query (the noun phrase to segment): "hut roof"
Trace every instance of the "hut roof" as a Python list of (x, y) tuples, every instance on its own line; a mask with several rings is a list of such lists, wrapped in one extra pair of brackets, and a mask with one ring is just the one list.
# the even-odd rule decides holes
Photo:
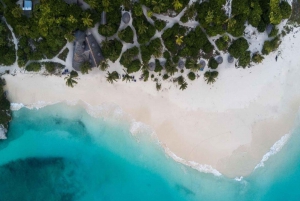
[(148, 64), (148, 68), (150, 71), (154, 71), (156, 66), (155, 63), (156, 62), (151, 62)]
[(101, 49), (99, 45), (93, 35), (91, 34), (92, 35), (88, 35), (86, 38), (87, 43), (90, 49), (90, 56), (92, 59), (92, 67), (98, 67), (100, 63), (104, 58), (102, 54)]
[(131, 18), (130, 14), (127, 12), (125, 12), (122, 16), (122, 21), (126, 24), (128, 24), (130, 22)]
[(218, 64), (222, 64), (223, 62), (223, 58), (220, 56), (219, 55), (216, 59), (216, 60)]
[(185, 62), (182, 60), (181, 59), (178, 63), (178, 67), (179, 69), (183, 69), (185, 65)]
[(101, 19), (100, 23), (101, 25), (105, 25), (107, 22), (106, 12), (104, 10), (101, 14)]
[(74, 48), (73, 55), (72, 65), (75, 70), (80, 70), (80, 66), (86, 61), (88, 61), (91, 63), (91, 67), (97, 67), (104, 58), (102, 54), (101, 49), (99, 45), (96, 40), (92, 34), (88, 35), (81, 31), (76, 31), (75, 34)]
[(234, 61), (234, 57), (230, 55), (229, 55), (227, 59), (228, 61), (228, 63), (233, 63)]
[(267, 25), (266, 30), (267, 34), (269, 35), (273, 29), (273, 25), (272, 24), (268, 24), (270, 25)]

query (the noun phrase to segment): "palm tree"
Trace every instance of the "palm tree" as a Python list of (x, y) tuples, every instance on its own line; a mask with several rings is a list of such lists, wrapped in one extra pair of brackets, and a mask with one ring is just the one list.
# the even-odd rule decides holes
[(108, 39), (107, 41), (107, 37), (106, 39), (102, 41), (101, 46), (102, 44), (102, 49), (107, 50), (111, 49), (110, 48), (110, 43), (111, 43)]
[(75, 83), (76, 85), (77, 83), (78, 82), (74, 80), (77, 76), (78, 78), (78, 73), (75, 71), (71, 71), (70, 75), (67, 77), (65, 77), (66, 83), (66, 84), (68, 87), (72, 87), (73, 89)]
[(106, 59), (102, 61), (101, 62), (99, 66), (102, 71), (104, 71), (109, 67), (108, 60)]
[(130, 82), (132, 80), (132, 76), (129, 75), (126, 70), (123, 69), (125, 73), (126, 74), (122, 76), (122, 78), (123, 76), (122, 81), (126, 81), (126, 84), (128, 80)]
[(181, 84), (180, 89), (181, 90), (185, 90), (187, 87), (189, 85), (185, 82)]
[(82, 19), (83, 23), (86, 27), (92, 27), (93, 25), (93, 20), (89, 17), (91, 17), (91, 14), (85, 13), (85, 15)]
[(77, 19), (72, 15), (70, 15), (67, 19), (68, 22), (72, 23), (72, 24), (77, 22)]
[(180, 76), (174, 79), (175, 82), (178, 82), (179, 85), (183, 85), (181, 84), (185, 83), (185, 80), (183, 76)]
[(86, 2), (90, 7), (94, 9), (98, 6), (98, 2), (95, 0), (86, 0)]
[(218, 76), (218, 72), (216, 71), (207, 71), (206, 73), (205, 71), (204, 78), (205, 76), (205, 81), (207, 81), (207, 84), (213, 84), (216, 80), (216, 79)]
[(183, 42), (182, 38), (183, 40), (183, 36), (178, 35), (174, 36), (176, 37), (176, 44), (180, 46)]
[(85, 62), (80, 66), (80, 70), (82, 74), (88, 74), (89, 70), (91, 70), (91, 64), (90, 63), (86, 61), (87, 62)]
[(107, 72), (107, 77), (106, 78), (108, 82), (112, 84), (115, 80), (116, 83), (117, 79), (119, 79), (119, 74), (115, 71), (111, 72), (113, 73)]
[(173, 5), (175, 10), (180, 10), (178, 9), (182, 8), (182, 4), (178, 1), (180, 0), (174, 0)]
[(157, 81), (156, 83), (156, 87), (157, 91), (160, 91), (161, 89), (161, 83), (160, 85)]
[(105, 12), (109, 12), (109, 8), (110, 4), (109, 0), (102, 0), (102, 5), (104, 8)]
[(17, 31), (20, 36), (28, 36), (29, 34), (29, 26), (27, 25), (23, 26), (21, 25), (17, 25), (16, 28)]
[(142, 22), (138, 24), (138, 33), (141, 34), (146, 33), (146, 32), (148, 28), (144, 23), (144, 21), (140, 21)]
[(198, 62), (197, 61), (193, 59), (191, 59), (187, 64), (191, 71), (196, 72), (200, 69), (201, 65), (196, 63)]
[(176, 74), (174, 73), (178, 71), (176, 65), (169, 60), (167, 60), (165, 67), (166, 72), (171, 75), (172, 75)]
[(16, 18), (20, 18), (21, 17), (23, 12), (20, 6), (17, 6), (13, 8), (11, 12), (14, 17)]

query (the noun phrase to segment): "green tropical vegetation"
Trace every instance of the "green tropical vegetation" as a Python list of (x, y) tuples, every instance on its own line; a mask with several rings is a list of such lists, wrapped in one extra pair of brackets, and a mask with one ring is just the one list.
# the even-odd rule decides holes
[(12, 117), (10, 107), (10, 103), (7, 99), (6, 97), (6, 93), (4, 92), (3, 88), (5, 84), (6, 83), (4, 79), (0, 77), (0, 125), (1, 125), (6, 129), (8, 128), (9, 124), (10, 121)]
[[(69, 52), (68, 47), (59, 54), (66, 44), (74, 40), (74, 31), (79, 30), (84, 31), (96, 25), (101, 20), (101, 13), (106, 13), (106, 23), (99, 23), (98, 32), (104, 38), (100, 45), (104, 59), (98, 67), (103, 71), (107, 71), (109, 67), (108, 61), (114, 62), (118, 60), (124, 67), (126, 73), (123, 78), (124, 81), (130, 81), (131, 74), (140, 71), (142, 80), (147, 81), (151, 76), (156, 82), (156, 88), (161, 88), (159, 77), (165, 80), (171, 77), (178, 82), (181, 90), (186, 89), (187, 85), (185, 78), (195, 81), (196, 73), (200, 68), (199, 59), (204, 60), (208, 63), (208, 67), (213, 70), (219, 67), (215, 57), (225, 52), (237, 59), (236, 66), (245, 68), (250, 66), (251, 62), (258, 63), (262, 62), (264, 56), (277, 49), (280, 43), (280, 36), (278, 24), (291, 16), (294, 12), (288, 2), (283, 0), (232, 0), (230, 14), (226, 8), (226, 0), (196, 1), (189, 5), (190, 0), (141, 0), (137, 1), (123, 0), (84, 0), (90, 5), (90, 9), (84, 9), (77, 4), (68, 4), (63, 0), (57, 0), (53, 1), (41, 0), (35, 6), (30, 15), (24, 14), (23, 10), (16, 4), (17, 0), (2, 0), (0, 4), (0, 15), (4, 15), (7, 22), (12, 28), (18, 40), (18, 49), (16, 53), (11, 32), (3, 20), (0, 24), (0, 65), (10, 66), (15, 62), (17, 53), (18, 58), (17, 62), (20, 67), (24, 67), (28, 71), (40, 71), (42, 66), (51, 74), (64, 67), (54, 62), (36, 62), (45, 59), (51, 59), (58, 55), (59, 59), (65, 61)], [(272, 25), (273, 28), (264, 42), (262, 51), (255, 53), (249, 51), (249, 45), (245, 35), (245, 27), (249, 24), (261, 32), (265, 32), (268, 25)], [(169, 23), (161, 18), (159, 13), (172, 18), (179, 13), (185, 9), (179, 23)], [(214, 83), (218, 75), (218, 71), (206, 71), (204, 77), (208, 84)], [(132, 19), (132, 26), (123, 23), (121, 27), (123, 11), (130, 11)], [(107, 80), (112, 83), (119, 79), (119, 74), (115, 71), (107, 74)], [(90, 62), (86, 62), (80, 67), (82, 74), (88, 73), (90, 69)], [(155, 61), (155, 71), (150, 75), (148, 67), (150, 61)], [(178, 68), (178, 61), (185, 61), (185, 68), (190, 70)], [(75, 77), (70, 77), (69, 83), (72, 87), (76, 84)], [(187, 21), (198, 21), (195, 27), (189, 27)], [(124, 42), (131, 43), (130, 48), (122, 51)], [(134, 44), (135, 33), (139, 44)], [(142, 6), (146, 6), (146, 13), (143, 12)], [(183, 74), (178, 77), (179, 73)]]
[(65, 76), (66, 84), (68, 87), (72, 87), (73, 88), (76, 83), (77, 85), (77, 81), (75, 80), (78, 76), (78, 73), (75, 71), (71, 71), (71, 72), (66, 78)]

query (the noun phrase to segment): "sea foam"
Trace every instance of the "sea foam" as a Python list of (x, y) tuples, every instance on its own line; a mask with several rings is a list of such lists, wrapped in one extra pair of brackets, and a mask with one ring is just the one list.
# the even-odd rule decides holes
[(287, 134), (283, 136), (276, 142), (275, 143), (270, 149), (269, 152), (266, 153), (263, 157), (259, 164), (256, 165), (254, 169), (254, 170), (260, 167), (264, 167), (264, 162), (265, 162), (273, 155), (274, 155), (279, 152), (286, 143), (290, 137), (290, 134)]

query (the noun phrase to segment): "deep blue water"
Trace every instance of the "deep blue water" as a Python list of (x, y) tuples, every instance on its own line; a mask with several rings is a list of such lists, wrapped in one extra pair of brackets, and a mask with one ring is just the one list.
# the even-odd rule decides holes
[(163, 150), (150, 135), (151, 131), (149, 129), (137, 135), (133, 135), (129, 132), (130, 124), (116, 119), (94, 118), (87, 114), (83, 108), (58, 104), (38, 110), (31, 110), (24, 108), (13, 113), (14, 117), (9, 129), (8, 140), (0, 142), (0, 201), (64, 200), (89, 201), (98, 200), (113, 201), (123, 200), (133, 201), (137, 200), (150, 201), (170, 200), (179, 201), (207, 200), (244, 201), (261, 200), (265, 201), (282, 200), (300, 200), (300, 129), (295, 130), (290, 140), (279, 153), (272, 157), (265, 163), (265, 167), (257, 169), (248, 177), (239, 182), (222, 176), (218, 177), (211, 174), (201, 173), (174, 161), (166, 155)]

